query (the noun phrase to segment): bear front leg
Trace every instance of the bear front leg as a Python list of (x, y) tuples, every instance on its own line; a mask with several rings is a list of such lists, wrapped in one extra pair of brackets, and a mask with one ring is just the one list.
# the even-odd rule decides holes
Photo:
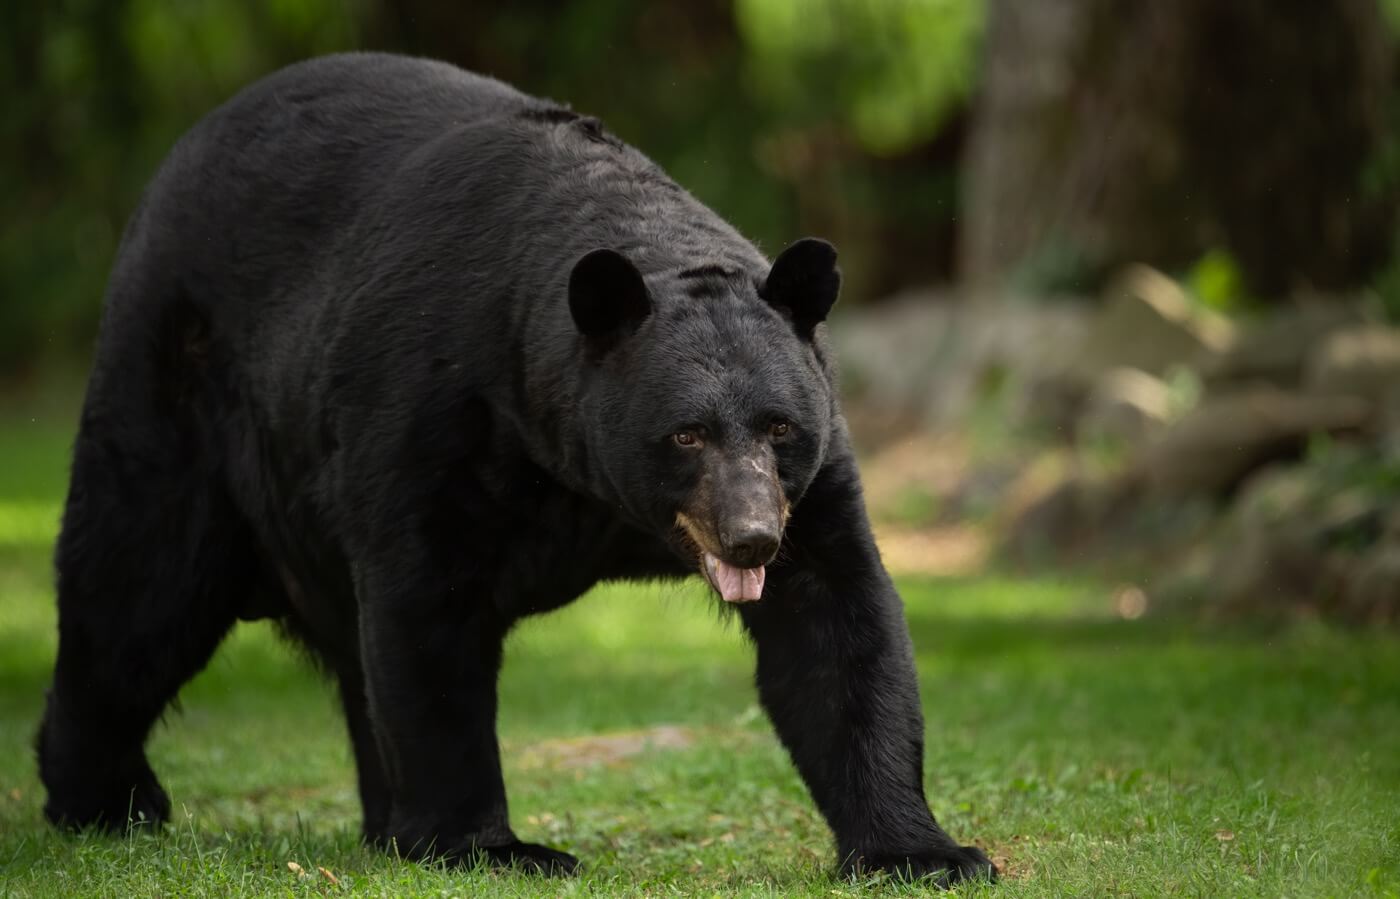
[(359, 582), (361, 646), (369, 711), (392, 798), (384, 838), (404, 856), (468, 865), (480, 863), (554, 875), (575, 873), (579, 861), (569, 854), (519, 840), (510, 828), (496, 732), (497, 681), (506, 626), (480, 597), (419, 557), (389, 565), (367, 566)]
[(922, 779), (924, 729), (911, 641), (900, 600), (879, 559), (868, 524), (856, 470), (847, 453), (827, 465), (797, 507), (785, 535), (786, 560), (770, 564), (762, 600), (738, 607), (758, 649), (757, 683), (761, 700), (815, 801), (834, 832), (842, 872), (885, 870), (903, 877), (933, 876), (944, 887), (969, 878), (995, 878), (995, 868), (979, 848), (960, 845), (938, 826), (926, 803)]

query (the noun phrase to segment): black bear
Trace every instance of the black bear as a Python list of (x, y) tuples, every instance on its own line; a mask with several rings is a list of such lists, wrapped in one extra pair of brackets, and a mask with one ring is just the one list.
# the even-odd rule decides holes
[(822, 240), (799, 240), (770, 263), (732, 228), (593, 119), (443, 63), (382, 54), (343, 54), (294, 65), (246, 88), (178, 141), (128, 223), (110, 279), (56, 555), (60, 647), (37, 746), (49, 820), (65, 826), (118, 828), (168, 817), (170, 803), (143, 753), (147, 733), (184, 682), (201, 669), (237, 619), (277, 618), (336, 674), (356, 758), (365, 838), (409, 855), (568, 874), (579, 865), (572, 855), (519, 840), (509, 823), (495, 727), (503, 638), (517, 619), (567, 604), (598, 581), (701, 575), (735, 608), (756, 647), (759, 697), (835, 837), (841, 868), (956, 879), (995, 876), (984, 853), (951, 840), (930, 815), (923, 790), (923, 724), (907, 623), (872, 538), (821, 326), (840, 289), (835, 250)]

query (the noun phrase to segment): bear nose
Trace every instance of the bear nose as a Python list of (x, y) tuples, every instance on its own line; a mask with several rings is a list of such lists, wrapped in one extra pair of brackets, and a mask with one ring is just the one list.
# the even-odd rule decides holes
[(778, 550), (780, 537), (775, 527), (755, 521), (737, 527), (721, 534), (721, 539), (727, 562), (742, 568), (754, 568), (765, 564), (772, 559)]

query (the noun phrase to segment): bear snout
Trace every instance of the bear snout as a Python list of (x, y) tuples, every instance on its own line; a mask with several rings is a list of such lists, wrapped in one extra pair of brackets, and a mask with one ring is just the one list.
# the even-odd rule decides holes
[(776, 519), (770, 522), (756, 519), (749, 519), (730, 528), (720, 528), (721, 555), (727, 562), (740, 568), (753, 568), (765, 565), (773, 559), (777, 552), (781, 538), (779, 523)]

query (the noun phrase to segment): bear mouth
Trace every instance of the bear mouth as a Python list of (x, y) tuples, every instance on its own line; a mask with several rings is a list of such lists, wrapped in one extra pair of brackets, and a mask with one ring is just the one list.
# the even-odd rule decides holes
[(766, 574), (766, 567), (740, 568), (726, 562), (709, 552), (704, 552), (701, 558), (701, 566), (702, 572), (711, 585), (727, 603), (737, 603), (757, 601), (761, 598)]
[(706, 531), (693, 519), (683, 512), (677, 512), (675, 522), (682, 552), (697, 559), (700, 572), (713, 589), (728, 603), (741, 603), (757, 601), (761, 599), (766, 577), (766, 568), (762, 566), (744, 568), (727, 562), (706, 547), (714, 546), (714, 541), (707, 538)]

